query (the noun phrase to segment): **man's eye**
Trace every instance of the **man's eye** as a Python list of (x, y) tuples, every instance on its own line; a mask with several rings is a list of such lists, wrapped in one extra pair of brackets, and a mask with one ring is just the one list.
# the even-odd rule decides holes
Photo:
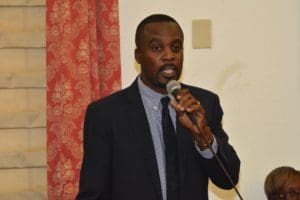
[(161, 47), (159, 46), (152, 46), (152, 50), (155, 51), (160, 51), (161, 49)]
[(174, 52), (178, 52), (183, 48), (179, 45), (174, 45), (172, 48)]

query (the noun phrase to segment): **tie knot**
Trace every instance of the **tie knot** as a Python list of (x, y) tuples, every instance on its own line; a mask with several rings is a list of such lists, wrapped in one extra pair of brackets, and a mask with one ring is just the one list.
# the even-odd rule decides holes
[(163, 106), (163, 107), (167, 107), (169, 103), (170, 99), (167, 95), (166, 97), (164, 97), (160, 100)]

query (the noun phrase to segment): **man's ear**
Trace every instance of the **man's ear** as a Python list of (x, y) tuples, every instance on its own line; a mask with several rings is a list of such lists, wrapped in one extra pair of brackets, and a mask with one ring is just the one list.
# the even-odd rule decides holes
[(135, 53), (135, 59), (137, 62), (137, 63), (141, 64), (141, 54), (138, 48), (136, 48), (135, 51), (134, 55)]

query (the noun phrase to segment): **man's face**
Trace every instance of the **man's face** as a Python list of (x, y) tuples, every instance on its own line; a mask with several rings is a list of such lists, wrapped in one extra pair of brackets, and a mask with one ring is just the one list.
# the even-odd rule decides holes
[(169, 80), (178, 80), (180, 76), (182, 71), (183, 57), (183, 34), (181, 30), (176, 23), (170, 22), (156, 22), (145, 25), (144, 30), (140, 37), (139, 41), (139, 45), (135, 51), (135, 56), (136, 60), (141, 66), (141, 78), (144, 84), (145, 84), (154, 90), (161, 93), (167, 93), (165, 88), (166, 84)]

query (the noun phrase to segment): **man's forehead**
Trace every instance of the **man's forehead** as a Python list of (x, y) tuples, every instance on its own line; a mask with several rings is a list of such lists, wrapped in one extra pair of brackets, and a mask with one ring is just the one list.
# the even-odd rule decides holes
[(179, 25), (173, 22), (153, 22), (145, 25), (143, 34), (149, 34), (160, 35), (172, 33), (175, 37), (175, 35), (179, 37), (183, 38), (183, 34)]
[(145, 23), (144, 30), (150, 30), (158, 28), (170, 29), (174, 29), (175, 28), (180, 30), (180, 28), (177, 23), (173, 22), (167, 22), (164, 21), (160, 22), (153, 22), (146, 24)]

